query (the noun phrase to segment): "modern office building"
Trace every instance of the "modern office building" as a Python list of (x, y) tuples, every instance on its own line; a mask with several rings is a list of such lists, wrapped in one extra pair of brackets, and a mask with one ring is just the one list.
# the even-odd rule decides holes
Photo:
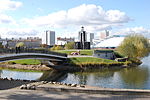
[(93, 45), (94, 33), (90, 33), (90, 44)]
[(109, 36), (109, 31), (107, 30), (103, 31), (100, 33), (100, 39), (103, 39)]
[(55, 45), (55, 31), (53, 31), (47, 30), (45, 36), (46, 34), (45, 39), (45, 41), (47, 45), (51, 46)]

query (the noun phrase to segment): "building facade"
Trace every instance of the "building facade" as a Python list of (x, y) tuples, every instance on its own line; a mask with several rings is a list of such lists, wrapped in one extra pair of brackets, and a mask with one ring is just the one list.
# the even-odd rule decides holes
[(0, 41), (1, 41), (3, 46), (9, 48), (15, 48), (17, 43), (22, 42), (24, 43), (24, 47), (29, 48), (39, 48), (40, 47), (42, 43), (42, 39), (38, 37), (28, 37), (25, 39), (21, 38), (17, 39), (11, 38), (13, 39), (6, 39), (8, 38), (4, 39), (1, 39)]
[(90, 44), (93, 45), (94, 33), (90, 33)]
[(107, 30), (103, 31), (100, 33), (100, 39), (104, 39), (109, 36), (109, 31)]
[(53, 31), (47, 30), (46, 33), (46, 37), (45, 41), (46, 39), (46, 44), (50, 46), (56, 45), (55, 44), (55, 31)]
[(64, 37), (66, 38), (57, 37), (57, 45), (64, 45), (68, 43), (69, 42), (74, 42), (76, 40), (73, 38), (68, 38)]

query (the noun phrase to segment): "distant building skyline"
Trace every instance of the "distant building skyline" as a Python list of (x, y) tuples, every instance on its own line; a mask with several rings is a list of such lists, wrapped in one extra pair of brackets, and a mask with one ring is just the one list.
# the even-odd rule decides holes
[(18, 38), (20, 39), (10, 38), (12, 39), (7, 38), (3, 39), (4, 38), (0, 38), (0, 44), (1, 42), (3, 46), (6, 47), (11, 48), (15, 48), (17, 43), (22, 42), (24, 43), (24, 47), (29, 48), (39, 48), (42, 43), (42, 38), (36, 37), (29, 37), (25, 38)]

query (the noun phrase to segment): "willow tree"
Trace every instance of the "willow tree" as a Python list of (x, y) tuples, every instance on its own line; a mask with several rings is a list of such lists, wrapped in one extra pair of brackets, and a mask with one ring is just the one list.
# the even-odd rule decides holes
[(117, 49), (118, 52), (123, 55), (127, 57), (132, 58), (138, 59), (142, 58), (146, 56), (148, 56), (148, 55), (150, 51), (150, 44), (147, 38), (146, 39), (143, 35), (137, 34), (131, 34), (133, 35), (128, 35)]

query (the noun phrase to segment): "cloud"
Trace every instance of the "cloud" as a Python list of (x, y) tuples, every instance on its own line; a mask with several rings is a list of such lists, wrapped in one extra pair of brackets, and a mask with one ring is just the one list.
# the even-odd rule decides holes
[(135, 33), (144, 35), (145, 37), (150, 38), (150, 29), (147, 29), (141, 26), (142, 27), (135, 27), (129, 28), (121, 29), (117, 32), (114, 34), (121, 34), (126, 35), (131, 34), (135, 34)]
[(31, 19), (25, 18), (22, 21), (32, 26), (50, 26), (59, 27), (63, 28), (72, 26), (76, 27), (77, 26), (82, 26), (80, 25), (86, 26), (92, 29), (91, 31), (96, 30), (101, 30), (109, 28), (111, 29), (112, 26), (124, 25), (122, 24), (127, 23), (131, 20), (125, 13), (126, 12), (122, 12), (118, 10), (111, 10), (105, 11), (101, 6), (97, 6), (93, 4), (89, 4), (89, 5), (84, 4), (79, 6), (72, 8), (66, 11), (60, 11), (52, 13), (46, 16), (35, 17)]
[(21, 6), (22, 6), (22, 3), (20, 2), (9, 0), (0, 0), (0, 24), (11, 24), (16, 25), (16, 22), (12, 17), (5, 14), (5, 11), (10, 10), (15, 10)]
[(29, 36), (34, 37), (40, 34), (41, 33), (37, 30), (28, 28), (21, 28), (23, 29), (20, 28), (16, 29), (18, 28), (13, 29), (7, 28), (0, 28), (1, 31), (0, 36), (2, 36), (2, 38), (10, 38), (15, 37), (13, 38), (25, 37), (23, 38), (27, 37), (31, 37)]
[(16, 23), (14, 19), (10, 16), (8, 16), (4, 14), (0, 14), (0, 24), (11, 24), (16, 25)]
[(17, 1), (9, 0), (0, 0), (0, 12), (4, 12), (6, 10), (15, 10), (21, 6), (22, 6), (22, 3)]

